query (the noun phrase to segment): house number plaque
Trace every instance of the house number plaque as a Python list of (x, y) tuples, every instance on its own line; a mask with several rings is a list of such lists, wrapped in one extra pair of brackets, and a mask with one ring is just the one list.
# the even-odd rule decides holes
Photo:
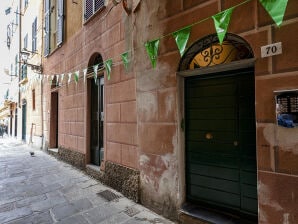
[(282, 54), (282, 44), (283, 43), (279, 42), (277, 43), (276, 43), (264, 46), (261, 47), (261, 56), (262, 58), (271, 56), (275, 55)]

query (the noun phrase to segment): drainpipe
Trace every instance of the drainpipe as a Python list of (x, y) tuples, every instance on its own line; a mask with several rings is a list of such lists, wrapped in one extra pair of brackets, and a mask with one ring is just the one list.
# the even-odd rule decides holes
[[(43, 114), (44, 110), (43, 93), (43, 76), (42, 79), (41, 83), (40, 81), (41, 95), (41, 128), (42, 134), (41, 136), (42, 140), (41, 145), (41, 149), (45, 148), (44, 147), (44, 119)], [(43, 62), (42, 58), (43, 56), (44, 38), (44, 28), (43, 30), (44, 22), (44, 1), (42, 1), (41, 6), (42, 13), (41, 14), (42, 27), (41, 36), (41, 45), (40, 58), (40, 62), (42, 69), (43, 67)], [(40, 75), (44, 76), (43, 75), (43, 74)], [(40, 16), (40, 13), (39, 14)]]
[[(21, 62), (21, 47), (22, 29), (22, 0), (19, 0), (19, 32), (18, 55), (18, 62)], [(18, 140), (18, 135), (20, 135), (22, 136), (22, 129), (19, 128), (20, 126), (19, 122), (20, 120), (22, 124), (22, 120), (21, 105), (21, 94), (19, 89), (18, 92), (18, 106), (20, 110), (18, 111), (18, 115), (19, 114), (17, 119), (18, 119), (17, 123), (18, 125), (17, 129), (21, 130), (19, 131), (17, 131), (17, 138)], [(20, 83), (21, 80), (21, 63), (18, 63), (18, 79)], [(20, 84), (19, 83), (18, 85), (18, 90), (20, 86)], [(22, 137), (20, 138), (22, 139)]]

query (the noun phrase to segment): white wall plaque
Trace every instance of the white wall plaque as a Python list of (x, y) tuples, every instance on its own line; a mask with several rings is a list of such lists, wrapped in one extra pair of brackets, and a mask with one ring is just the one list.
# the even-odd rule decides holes
[(275, 55), (282, 54), (282, 44), (283, 43), (279, 42), (277, 43), (276, 43), (264, 46), (261, 47), (261, 56), (262, 58), (271, 56)]

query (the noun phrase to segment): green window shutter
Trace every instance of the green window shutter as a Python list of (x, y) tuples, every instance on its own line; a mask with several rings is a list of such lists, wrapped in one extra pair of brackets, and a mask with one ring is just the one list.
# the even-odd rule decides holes
[(62, 44), (63, 40), (64, 23), (64, 0), (58, 0), (57, 11), (57, 33), (56, 40), (57, 46)]
[(49, 55), (50, 51), (50, 0), (44, 0), (44, 33), (44, 56), (45, 56)]

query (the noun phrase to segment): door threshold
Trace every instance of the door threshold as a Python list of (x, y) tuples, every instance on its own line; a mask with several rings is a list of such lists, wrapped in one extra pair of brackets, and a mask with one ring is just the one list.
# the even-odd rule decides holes
[(257, 221), (245, 219), (238, 216), (236, 216), (232, 214), (209, 209), (193, 204), (189, 203), (185, 203), (187, 204), (183, 205), (179, 212), (179, 223), (184, 224), (255, 224), (258, 222)]

